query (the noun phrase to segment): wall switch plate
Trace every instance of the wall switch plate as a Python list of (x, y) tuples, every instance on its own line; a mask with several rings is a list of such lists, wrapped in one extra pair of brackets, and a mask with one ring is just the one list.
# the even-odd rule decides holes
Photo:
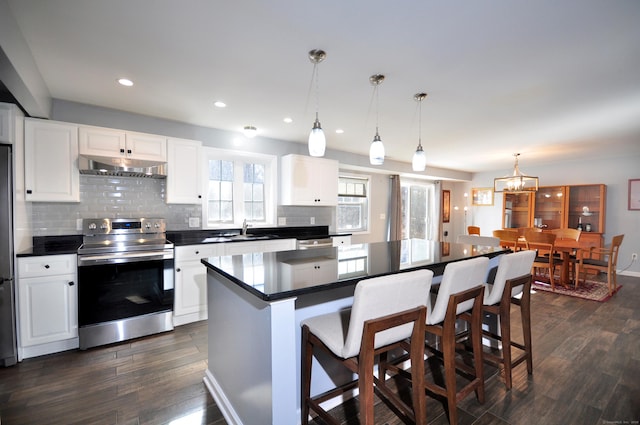
[(315, 224), (315, 217), (310, 217), (310, 224), (313, 225)]
[(81, 218), (77, 218), (76, 221), (76, 230), (83, 230), (82, 224), (83, 226), (83, 220)]
[(198, 217), (189, 217), (188, 222), (189, 227), (191, 228), (195, 228), (200, 227), (200, 218)]
[(382, 220), (385, 220), (386, 218), (386, 214), (384, 213), (380, 213), (379, 217), (381, 221)]
[(286, 217), (278, 217), (278, 225), (281, 226), (287, 225), (286, 224)]

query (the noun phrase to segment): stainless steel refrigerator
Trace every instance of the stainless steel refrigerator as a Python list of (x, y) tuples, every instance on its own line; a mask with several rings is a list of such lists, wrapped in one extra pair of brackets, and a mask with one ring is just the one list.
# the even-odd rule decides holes
[(12, 214), (13, 208), (12, 151), (10, 145), (0, 145), (0, 366), (13, 366), (17, 361), (15, 314), (15, 289), (14, 273), (13, 224)]

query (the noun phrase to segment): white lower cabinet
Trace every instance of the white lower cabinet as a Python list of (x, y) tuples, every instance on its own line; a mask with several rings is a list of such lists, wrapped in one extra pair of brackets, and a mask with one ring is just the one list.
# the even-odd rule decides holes
[(200, 244), (196, 245), (180, 246), (175, 248), (175, 289), (174, 312), (174, 327), (196, 321), (207, 319), (206, 267), (200, 262), (201, 258), (224, 255), (224, 244)]
[(175, 247), (175, 289), (174, 312), (174, 327), (195, 321), (204, 320), (208, 318), (207, 305), (206, 267), (200, 262), (202, 258), (226, 255), (239, 255), (254, 252), (271, 252), (295, 249), (295, 239), (279, 239), (273, 240), (204, 244), (181, 246)]
[(280, 264), (280, 274), (282, 289), (298, 289), (318, 284), (334, 282), (338, 279), (338, 262), (333, 258), (321, 257), (298, 260), (292, 260), (288, 262), (284, 262)]
[(77, 290), (77, 256), (73, 254), (18, 258), (18, 360), (66, 350), (78, 347)]

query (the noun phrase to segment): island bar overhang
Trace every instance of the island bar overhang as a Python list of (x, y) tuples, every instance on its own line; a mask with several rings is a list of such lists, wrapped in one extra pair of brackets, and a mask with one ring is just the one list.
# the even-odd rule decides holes
[[(290, 251), (275, 253), (258, 253), (201, 259), (207, 268), (208, 330), (208, 366), (204, 382), (229, 424), (296, 424), (300, 422), (300, 322), (306, 318), (351, 307), (355, 284), (365, 278), (425, 268), (435, 271), (434, 283), (438, 283), (447, 263), (480, 256), (488, 256), (492, 267), (497, 265), (499, 255), (509, 251), (505, 249), (420, 240), (404, 240), (360, 245), (368, 256), (367, 269), (362, 275), (340, 279), (339, 274), (330, 282), (300, 283), (281, 273), (283, 266), (295, 263), (313, 262), (319, 255), (324, 264), (341, 261), (341, 253), (354, 249), (350, 247), (328, 248), (312, 254), (301, 251)], [(352, 376), (334, 362), (321, 360), (322, 364), (314, 363), (311, 394), (320, 394), (337, 381), (348, 381)]]

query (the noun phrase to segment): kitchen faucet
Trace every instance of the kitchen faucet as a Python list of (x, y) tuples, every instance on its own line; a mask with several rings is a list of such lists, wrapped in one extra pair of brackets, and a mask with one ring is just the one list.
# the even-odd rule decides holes
[(242, 229), (242, 235), (246, 235), (247, 234), (247, 230), (248, 226), (246, 218), (243, 220)]

